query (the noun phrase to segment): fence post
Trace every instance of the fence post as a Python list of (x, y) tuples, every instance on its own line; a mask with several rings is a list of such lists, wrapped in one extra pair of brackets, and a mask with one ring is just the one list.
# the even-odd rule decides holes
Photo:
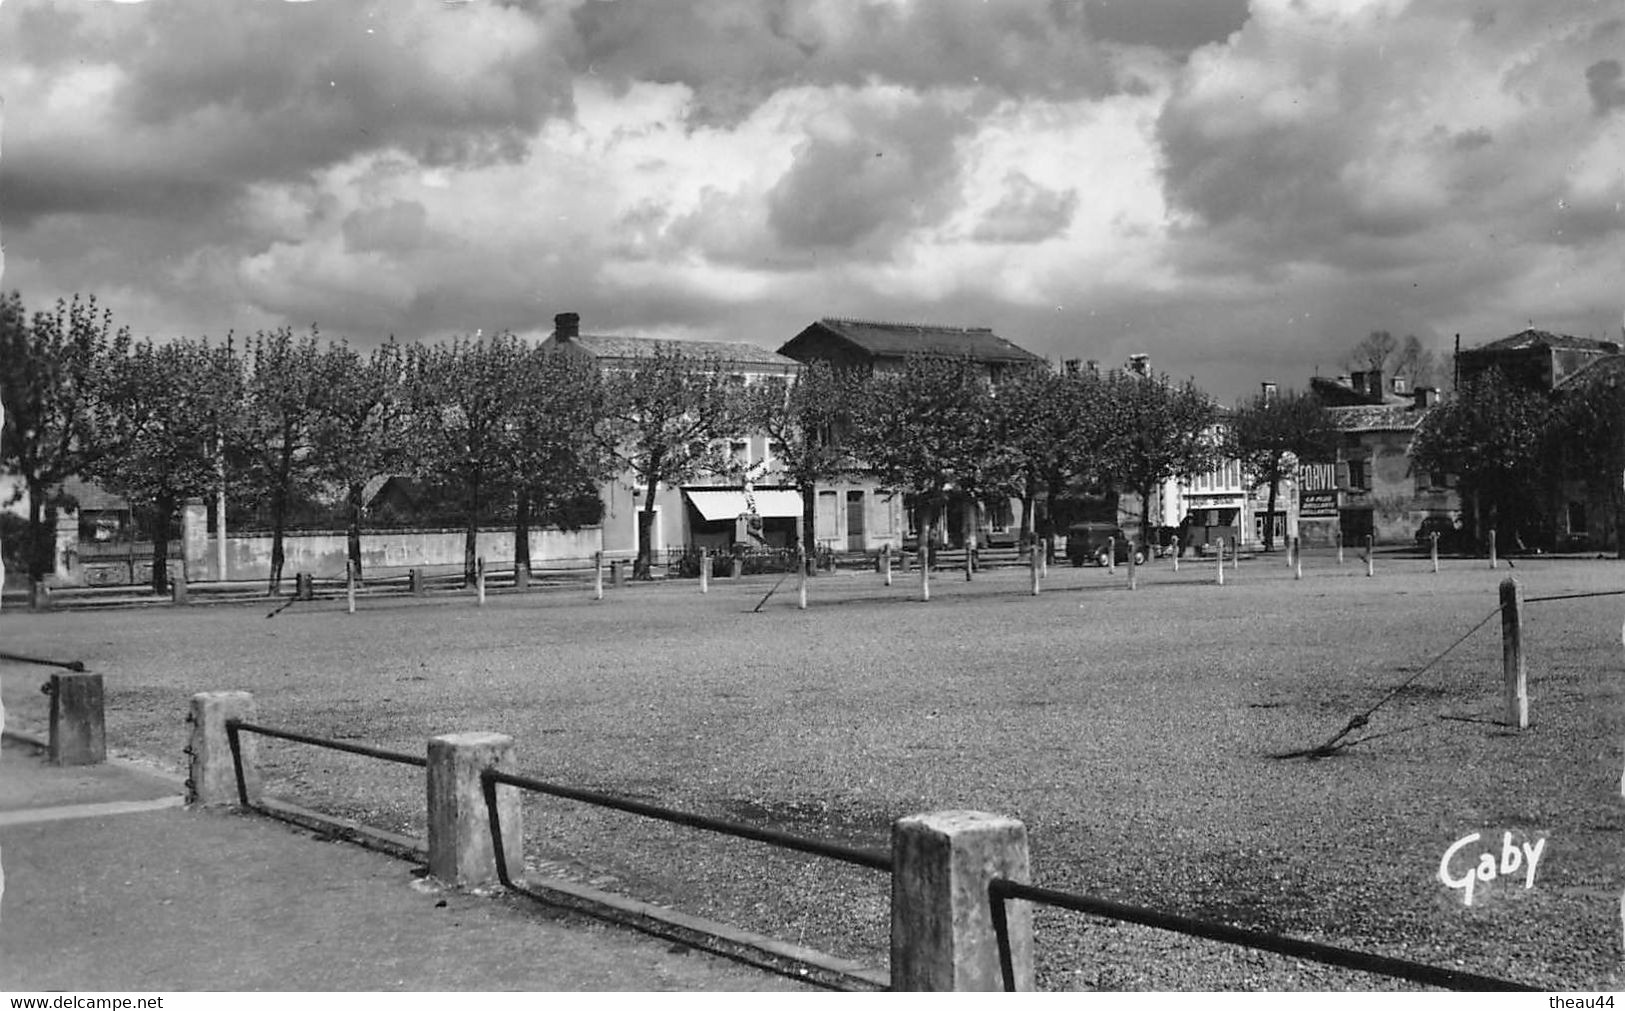
[(188, 604), (188, 591), (185, 574), (178, 574), (171, 577), (170, 584), (172, 603), (181, 605)]
[(803, 554), (798, 556), (798, 609), (805, 610), (807, 606), (808, 560)]
[(1374, 576), (1374, 537), (1368, 534), (1365, 540), (1365, 557), (1368, 577)]
[(1030, 586), (1031, 594), (1035, 596), (1040, 594), (1041, 577), (1042, 549), (1038, 541), (1034, 539), (1031, 543), (1029, 550)]
[(1178, 573), (1180, 561), (1180, 540), (1176, 534), (1171, 540), (1173, 564), (1172, 569), (1174, 573)]
[(1491, 528), (1488, 533), (1488, 547), (1490, 567), (1494, 569), (1498, 568), (1496, 533), (1495, 529)]
[(975, 563), (975, 557), (976, 551), (969, 541), (967, 541), (965, 547), (964, 575), (967, 582), (972, 580)]
[(708, 549), (702, 547), (699, 563), (699, 589), (702, 594), (708, 593), (710, 576), (711, 558)]
[(731, 560), (730, 567), (730, 578), (737, 580), (743, 577), (743, 557), (738, 554), (734, 554)]
[(1503, 691), (1506, 724), (1520, 730), (1528, 728), (1528, 706), (1526, 672), (1522, 640), (1521, 608), (1523, 600), (1521, 587), (1515, 578), (1509, 578), (1500, 583), (1500, 595), (1503, 641)]
[(919, 557), (920, 569), (920, 589), (922, 601), (929, 601), (930, 595), (929, 575), (930, 569), (930, 556), (926, 548), (922, 544), (922, 552)]
[(413, 568), (408, 571), (409, 587), (409, 592), (413, 595), (422, 595), (424, 591), (424, 587), (422, 571), (417, 568)]
[(478, 557), (475, 563), (475, 581), (478, 606), (484, 606), (486, 594), (485, 579), (485, 563), (483, 557)]
[(627, 562), (624, 560), (616, 560), (611, 562), (610, 568), (611, 570), (612, 584), (618, 588), (624, 586), (626, 578), (626, 570)]
[(516, 562), (514, 578), (515, 582), (515, 589), (522, 591), (528, 591), (531, 572), (529, 562)]
[[(947, 811), (904, 817), (893, 824), (891, 984), (896, 991), (998, 991), (1004, 988), (989, 895), (989, 881), (996, 877), (1027, 884), (1030, 872), (1026, 827), (1020, 820), (976, 811)], [(1016, 990), (1033, 990), (1033, 949), (1031, 911), (1027, 902), (1008, 901), (1007, 921)]]
[(1224, 551), (1225, 543), (1223, 538), (1216, 538), (1217, 556), (1217, 585), (1224, 586)]
[[(508, 734), (470, 732), (432, 736), (428, 742), (427, 782), (429, 873), (444, 883), (462, 887), (490, 885), (501, 882), (481, 775), (486, 768), (511, 769), (514, 764), (514, 742)], [(522, 827), (519, 790), (509, 784), (496, 784), (496, 800), (504, 862), (510, 881), (523, 879)]]
[(881, 572), (883, 579), (884, 585), (888, 587), (892, 586), (893, 582), (892, 570), (893, 566), (890, 543), (887, 543), (883, 548), (880, 560)]
[(1108, 573), (1115, 576), (1115, 537), (1108, 537), (1106, 550)]
[(1345, 561), (1344, 551), (1343, 536), (1340, 527), (1336, 534), (1337, 558), (1339, 566), (1343, 565)]
[(352, 560), (346, 560), (346, 581), (347, 609), (350, 614), (355, 613), (356, 597), (356, 585), (354, 564)]
[(48, 757), (52, 764), (62, 766), (100, 764), (106, 759), (103, 680), (100, 674), (73, 673), (69, 674), (52, 674), (44, 690), (50, 696), (49, 715)]
[(1127, 562), (1128, 572), (1128, 587), (1131, 591), (1137, 589), (1137, 572), (1136, 549), (1132, 541), (1129, 541)]
[[(256, 711), (253, 695), (242, 691), (218, 691), (194, 694), (191, 698), (188, 719), (191, 727), (186, 753), (189, 757), (188, 803), (206, 806), (236, 805), (240, 803), (239, 784), (226, 724), (228, 720), (255, 721)], [(251, 804), (260, 798), (261, 783), (257, 765), (256, 737), (252, 734), (239, 734), (239, 745), (243, 791)]]

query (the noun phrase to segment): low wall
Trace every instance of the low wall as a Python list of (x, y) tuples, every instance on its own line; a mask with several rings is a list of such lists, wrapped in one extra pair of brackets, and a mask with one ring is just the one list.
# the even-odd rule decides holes
[[(463, 571), (465, 530), (372, 530), (361, 533), (361, 558), (363, 575), (397, 575), (415, 567), (430, 574)], [(283, 576), (305, 571), (321, 578), (341, 578), (345, 575), (348, 540), (344, 531), (285, 533)], [(555, 529), (531, 530), (529, 537), (531, 567), (535, 573), (550, 569), (580, 569), (590, 567), (601, 544), (600, 527), (593, 526), (570, 532)], [(227, 533), (227, 579), (250, 580), (269, 577), (272, 536), (268, 533)], [(514, 553), (513, 528), (479, 530), (476, 551), (490, 569), (512, 568)], [(212, 562), (216, 548), (212, 535), (204, 557)]]

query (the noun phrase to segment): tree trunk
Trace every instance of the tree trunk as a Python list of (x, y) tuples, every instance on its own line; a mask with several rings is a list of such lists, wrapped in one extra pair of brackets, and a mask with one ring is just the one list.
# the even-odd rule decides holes
[(1264, 546), (1266, 552), (1272, 552), (1274, 544), (1274, 525), (1273, 521), (1277, 503), (1278, 496), (1279, 474), (1272, 474), (1267, 501), (1267, 507), (1264, 528)]
[(348, 490), (349, 513), (347, 533), (347, 552), (357, 582), (362, 578), (361, 557), (361, 527), (364, 508), (364, 483), (351, 483)]
[(167, 570), (167, 553), (169, 520), (174, 510), (174, 501), (169, 498), (159, 498), (155, 504), (153, 542), (152, 586), (154, 593), (164, 597), (169, 591), (169, 582)]
[(272, 542), (268, 593), (273, 596), (278, 595), (285, 558), (284, 543), (284, 515), (286, 507), (284, 495), (280, 489), (273, 494), (272, 511)]
[(815, 516), (816, 496), (816, 485), (808, 481), (800, 486), (802, 501), (801, 548), (803, 552), (810, 555), (813, 546), (816, 542)]
[(633, 578), (642, 579), (652, 579), (652, 538), (654, 518), (654, 507), (658, 484), (652, 480), (648, 482), (644, 505), (639, 511), (637, 519), (638, 539), (638, 553)]
[(1144, 546), (1149, 528), (1149, 524), (1151, 501), (1151, 491), (1142, 491), (1141, 495), (1140, 522), (1140, 530), (1139, 535), (1142, 548)]
[(528, 490), (521, 489), (517, 494), (516, 507), (514, 550), (514, 561), (516, 572), (521, 566), (528, 568), (531, 562), (529, 545), (531, 496)]
[(29, 479), (28, 484), (29, 506), (26, 547), (26, 564), (30, 585), (44, 578), (48, 571), (47, 561), (54, 553), (54, 530), (50, 534), (50, 547), (46, 549), (47, 539), (44, 510), (46, 491), (44, 484)]
[(477, 555), (480, 499), (479, 481), (476, 479), (469, 484), (469, 503), (467, 521), (465, 532), (465, 560), (464, 587), (474, 585)]

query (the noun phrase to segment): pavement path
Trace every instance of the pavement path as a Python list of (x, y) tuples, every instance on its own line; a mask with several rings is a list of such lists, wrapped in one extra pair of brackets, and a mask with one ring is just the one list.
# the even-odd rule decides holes
[(517, 897), (474, 894), (440, 887), (419, 866), (346, 843), (327, 841), (261, 816), (185, 807), (177, 781), (126, 763), (72, 768), (51, 767), (36, 747), (7, 739), (0, 757), (0, 850), (5, 886), (0, 902), (0, 991), (390, 990), (693, 991), (806, 989), (797, 981)]

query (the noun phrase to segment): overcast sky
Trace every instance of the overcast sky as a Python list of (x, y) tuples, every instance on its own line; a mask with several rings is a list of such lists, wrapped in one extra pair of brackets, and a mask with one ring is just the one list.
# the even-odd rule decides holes
[(1354, 0), (613, 0), (314, 2), (7, 0), (0, 6), (0, 221), (5, 285), (36, 307), (73, 292), (94, 293), (139, 336), (214, 336), (286, 325), (367, 343), (508, 330), (541, 337), (558, 311), (579, 312), (585, 332), (748, 340), (774, 348), (822, 315), (986, 326), (1039, 354), (1120, 363), (1133, 352), (1231, 402), (1265, 379), (1300, 388), (1314, 372), (1336, 373), (1351, 346), (1374, 329), (1413, 334), (1445, 353), (1458, 332), (1467, 347), (1529, 327), (1619, 339), (1625, 300), (1625, 12), (1617, 0), (1358, 2)]

